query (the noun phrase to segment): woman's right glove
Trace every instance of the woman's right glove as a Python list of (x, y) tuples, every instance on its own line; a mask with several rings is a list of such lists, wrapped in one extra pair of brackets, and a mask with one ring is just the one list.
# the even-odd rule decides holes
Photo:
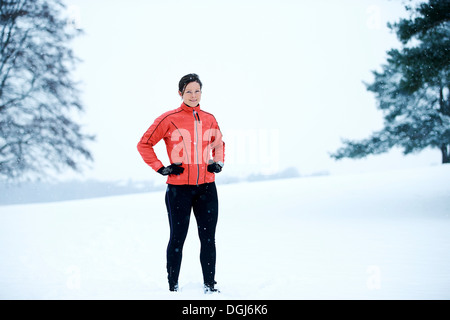
[(181, 163), (174, 163), (166, 167), (161, 167), (157, 172), (164, 176), (171, 175), (179, 175), (183, 173), (185, 168), (181, 167)]

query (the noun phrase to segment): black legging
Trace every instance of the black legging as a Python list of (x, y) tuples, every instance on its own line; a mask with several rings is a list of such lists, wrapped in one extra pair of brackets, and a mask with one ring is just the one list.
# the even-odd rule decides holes
[(168, 185), (165, 197), (169, 220), (170, 228), (170, 238), (167, 249), (167, 268), (169, 284), (174, 286), (178, 281), (182, 257), (182, 250), (187, 235), (192, 208), (197, 222), (199, 236), (201, 244), (200, 259), (205, 284), (210, 285), (214, 284), (216, 258), (215, 237), (215, 233), (218, 216), (218, 200), (216, 187), (214, 182), (197, 185)]

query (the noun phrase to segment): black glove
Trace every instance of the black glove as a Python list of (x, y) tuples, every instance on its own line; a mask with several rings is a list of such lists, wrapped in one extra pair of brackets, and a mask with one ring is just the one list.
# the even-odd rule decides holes
[(222, 164), (218, 162), (216, 162), (209, 164), (207, 167), (208, 172), (214, 173), (218, 173), (222, 171), (223, 164)]
[(183, 173), (185, 168), (181, 167), (181, 163), (175, 163), (165, 167), (161, 167), (157, 172), (164, 176), (171, 175), (179, 175)]

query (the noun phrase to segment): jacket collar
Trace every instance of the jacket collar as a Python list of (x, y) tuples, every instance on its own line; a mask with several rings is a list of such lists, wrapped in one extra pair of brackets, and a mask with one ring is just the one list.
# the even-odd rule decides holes
[(197, 112), (200, 111), (200, 104), (195, 107), (191, 107), (187, 105), (183, 102), (181, 105), (181, 108), (186, 111), (191, 112), (194, 110)]

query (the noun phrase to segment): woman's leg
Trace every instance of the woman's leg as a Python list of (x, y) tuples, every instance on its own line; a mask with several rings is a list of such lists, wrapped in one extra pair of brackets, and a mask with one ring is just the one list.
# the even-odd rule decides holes
[(167, 267), (169, 286), (171, 290), (174, 290), (178, 282), (181, 264), (183, 247), (187, 234), (189, 226), (190, 215), (192, 204), (192, 196), (190, 190), (184, 186), (168, 185), (165, 198), (169, 221), (170, 229), (170, 237), (167, 249)]
[(198, 186), (198, 193), (194, 199), (193, 204), (193, 209), (198, 227), (198, 232), (201, 244), (200, 259), (203, 273), (204, 283), (212, 288), (214, 287), (215, 279), (216, 252), (215, 239), (215, 234), (218, 217), (218, 198), (215, 183), (209, 183)]

